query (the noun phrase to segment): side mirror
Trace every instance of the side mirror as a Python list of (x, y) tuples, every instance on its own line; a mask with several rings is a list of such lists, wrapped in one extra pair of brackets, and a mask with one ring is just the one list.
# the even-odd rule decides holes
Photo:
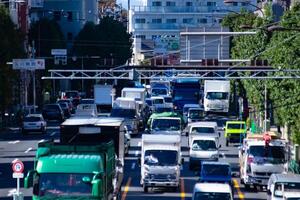
[(92, 183), (92, 196), (97, 197), (103, 197), (104, 192), (103, 191), (103, 184), (102, 180), (98, 179), (94, 180), (90, 183)]
[(30, 170), (27, 174), (27, 175), (24, 180), (24, 188), (29, 188), (33, 186), (33, 177), (37, 172), (34, 170)]
[(139, 157), (137, 161), (139, 166), (141, 166), (141, 158)]

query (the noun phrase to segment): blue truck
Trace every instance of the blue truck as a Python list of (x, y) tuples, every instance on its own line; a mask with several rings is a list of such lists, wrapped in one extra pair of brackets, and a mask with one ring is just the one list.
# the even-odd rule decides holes
[(202, 93), (201, 87), (201, 83), (199, 79), (192, 78), (184, 79), (179, 79), (181, 78), (174, 80), (172, 83), (172, 93), (174, 109), (176, 111), (182, 112), (184, 104), (199, 104), (201, 100), (203, 92)]

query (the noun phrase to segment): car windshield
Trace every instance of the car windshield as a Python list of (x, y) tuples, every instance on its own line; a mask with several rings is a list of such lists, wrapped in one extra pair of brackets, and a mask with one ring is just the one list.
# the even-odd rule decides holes
[(227, 100), (228, 98), (228, 93), (226, 92), (207, 92), (206, 98), (210, 100)]
[(52, 196), (50, 197), (61, 196), (90, 196), (92, 193), (92, 185), (89, 183), (84, 183), (83, 180), (85, 178), (89, 178), (91, 181), (93, 177), (93, 174), (87, 174), (71, 173), (65, 174), (67, 173), (42, 173), (38, 176), (35, 181), (38, 181), (39, 185), (39, 193), (38, 195), (42, 197), (47, 197)]
[(189, 110), (189, 118), (192, 119), (200, 119), (204, 117), (204, 113), (203, 110)]
[(215, 165), (209, 164), (203, 164), (202, 166), (201, 173), (206, 175), (207, 176), (227, 176), (231, 175), (230, 172), (230, 167), (227, 165), (217, 165), (213, 164)]
[(250, 146), (249, 150), (249, 154), (253, 156), (254, 158), (254, 162), (261, 163), (265, 162), (276, 163), (284, 163), (285, 161), (285, 148), (282, 146), (264, 146), (260, 145), (262, 146)]
[(185, 88), (186, 89), (181, 89), (174, 91), (174, 100), (178, 101), (179, 100), (196, 100), (194, 101), (198, 100), (198, 90), (189, 90)]
[(73, 92), (70, 91), (68, 92), (66, 92), (65, 96), (68, 98), (73, 98), (79, 96), (79, 93), (75, 91), (71, 91)]
[(145, 151), (144, 164), (155, 166), (164, 166), (177, 165), (177, 162), (178, 158), (177, 151), (169, 150), (147, 150)]
[(211, 140), (194, 140), (192, 146), (192, 150), (197, 151), (215, 151), (217, 150), (215, 141)]
[(283, 197), (283, 189), (285, 193), (286, 192), (300, 192), (300, 179), (299, 182), (294, 183), (288, 182), (279, 182), (275, 183), (274, 190), (274, 196), (277, 197)]
[(174, 119), (153, 119), (152, 128), (152, 130), (159, 131), (176, 131), (180, 130), (180, 120)]
[(132, 119), (135, 118), (135, 109), (112, 109), (111, 113), (111, 117), (117, 117), (128, 118)]
[(24, 118), (24, 122), (34, 122), (41, 121), (41, 118), (40, 117), (36, 117), (30, 116), (32, 117), (26, 117)]
[(191, 133), (194, 134), (199, 134), (203, 133), (207, 134), (208, 133), (214, 134), (215, 133), (215, 129), (212, 127), (193, 127)]
[(156, 108), (155, 109), (155, 113), (172, 112), (173, 112), (173, 109), (170, 107), (158, 107)]
[(243, 123), (231, 124), (233, 123), (228, 123), (227, 125), (227, 129), (245, 129), (245, 124)]
[(151, 91), (151, 95), (154, 96), (167, 95), (168, 93), (167, 94), (167, 89), (163, 88), (153, 88)]
[(165, 102), (168, 103), (172, 103), (172, 97), (164, 97)]
[(59, 109), (58, 105), (45, 105), (44, 109), (47, 110), (58, 110)]
[[(196, 192), (194, 198), (192, 199), (197, 200), (231, 200), (231, 197), (229, 193), (210, 192)], [(216, 189), (217, 191), (217, 188)]]

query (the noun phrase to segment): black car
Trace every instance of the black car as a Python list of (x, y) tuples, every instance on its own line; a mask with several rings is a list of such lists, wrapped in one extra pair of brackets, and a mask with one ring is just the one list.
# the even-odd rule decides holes
[(68, 103), (64, 102), (60, 102), (59, 104), (62, 109), (64, 113), (64, 115), (67, 119), (68, 118), (71, 116), (71, 111), (68, 105)]
[(61, 122), (64, 121), (64, 113), (62, 109), (59, 104), (47, 104), (43, 106), (42, 114), (44, 118), (44, 119), (49, 120), (57, 120)]

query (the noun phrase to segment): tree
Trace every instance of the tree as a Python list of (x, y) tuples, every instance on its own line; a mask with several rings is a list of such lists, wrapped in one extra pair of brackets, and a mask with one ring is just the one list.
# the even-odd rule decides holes
[(13, 98), (19, 96), (18, 94), (14, 94), (14, 92), (18, 86), (19, 80), (17, 71), (13, 71), (12, 66), (5, 64), (15, 58), (19, 58), (25, 56), (24, 51), (23, 40), (24, 38), (21, 33), (16, 27), (12, 21), (9, 15), (8, 11), (5, 7), (0, 5), (0, 39), (1, 37), (0, 44), (0, 84), (0, 112), (2, 112), (10, 107), (14, 103)]
[[(126, 29), (121, 22), (117, 21), (110, 17), (104, 17), (98, 26), (91, 22), (87, 22), (83, 28), (76, 37), (74, 44), (73, 53), (77, 56), (99, 56), (103, 59), (114, 59), (114, 65), (120, 65), (125, 63), (132, 55), (132, 44), (131, 35), (126, 32)], [(89, 60), (90, 70), (96, 64)]]

